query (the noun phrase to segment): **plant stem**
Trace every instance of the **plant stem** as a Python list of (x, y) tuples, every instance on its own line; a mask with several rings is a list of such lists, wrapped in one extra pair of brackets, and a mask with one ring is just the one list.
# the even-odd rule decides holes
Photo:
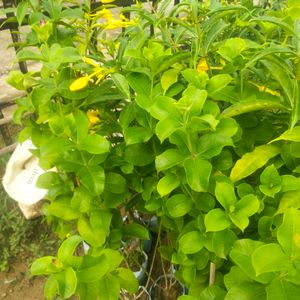
[(216, 267), (215, 263), (211, 262), (210, 263), (210, 271), (209, 282), (209, 286), (213, 286), (215, 282), (215, 277)]

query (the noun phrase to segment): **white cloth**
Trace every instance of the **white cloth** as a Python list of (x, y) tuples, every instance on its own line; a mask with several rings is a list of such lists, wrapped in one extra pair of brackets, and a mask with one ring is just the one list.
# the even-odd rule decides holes
[(30, 140), (27, 140), (21, 144), (19, 144), (11, 156), (7, 164), (5, 173), (3, 179), (3, 185), (5, 190), (11, 198), (15, 200), (20, 203), (27, 205), (31, 205), (36, 203), (44, 198), (47, 193), (47, 189), (41, 189), (36, 187), (36, 182), (38, 178), (41, 174), (46, 172), (38, 166), (38, 158), (33, 155), (29, 150), (35, 148)]

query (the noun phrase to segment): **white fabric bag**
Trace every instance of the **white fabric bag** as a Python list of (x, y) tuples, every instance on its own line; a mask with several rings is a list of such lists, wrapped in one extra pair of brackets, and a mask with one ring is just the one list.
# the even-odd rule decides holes
[(26, 218), (29, 218), (22, 209), (30, 206), (35, 207), (36, 211), (36, 203), (43, 199), (47, 193), (47, 189), (41, 189), (36, 187), (37, 178), (42, 174), (46, 172), (38, 166), (38, 158), (33, 155), (29, 150), (35, 148), (30, 140), (26, 140), (26, 141), (18, 145), (8, 161), (3, 179), (3, 185), (5, 190), (11, 198), (17, 201)]

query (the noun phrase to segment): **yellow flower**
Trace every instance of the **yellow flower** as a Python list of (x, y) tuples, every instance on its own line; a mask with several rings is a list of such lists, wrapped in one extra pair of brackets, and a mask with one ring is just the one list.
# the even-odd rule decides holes
[(205, 58), (201, 58), (197, 66), (197, 72), (201, 73), (204, 72), (208, 71), (209, 69), (207, 62)]
[(100, 123), (99, 112), (98, 110), (89, 110), (88, 112), (87, 110), (87, 114), (86, 112), (89, 122), (89, 128), (91, 128), (95, 125)]
[(97, 12), (93, 14), (90, 14), (91, 17), (99, 18), (103, 18), (108, 20), (113, 18), (113, 16), (110, 10), (109, 10), (105, 8), (102, 9)]
[(77, 91), (85, 88), (88, 84), (90, 77), (91, 76), (84, 76), (82, 77), (81, 77), (77, 79), (69, 86), (69, 90), (72, 91)]
[(97, 68), (99, 67), (99, 64), (93, 60), (89, 58), (84, 56), (83, 59), (84, 62)]
[(268, 88), (265, 86), (256, 84), (255, 82), (249, 82), (252, 84), (257, 87), (260, 92), (263, 92), (271, 94), (271, 95), (280, 97), (282, 95), (278, 92)]
[(116, 0), (100, 0), (101, 3), (106, 4), (114, 2)]

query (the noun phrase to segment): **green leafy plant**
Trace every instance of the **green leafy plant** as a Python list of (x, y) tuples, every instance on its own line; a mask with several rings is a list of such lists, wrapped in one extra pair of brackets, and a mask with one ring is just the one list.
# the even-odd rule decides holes
[[(298, 256), (299, 252), (299, 144), (299, 6), (298, 1), (286, 1), (277, 9), (254, 7), (252, 1), (203, 1), (185, 0), (174, 6), (170, 1), (158, 1), (148, 9), (139, 3), (121, 10), (124, 14), (117, 18), (108, 10), (114, 6), (107, 3), (95, 8), (87, 1), (73, 9), (60, 1), (43, 0), (40, 7), (35, 1), (22, 2), (18, 7), (17, 20), (21, 23), (27, 11), (31, 11), (28, 19), (31, 29), (17, 56), (20, 61), (36, 60), (42, 63), (41, 71), (24, 75), (12, 73), (9, 82), (16, 87), (27, 91), (27, 96), (18, 100), (19, 107), (15, 114), (15, 121), (25, 125), (19, 140), (31, 139), (37, 148), (33, 152), (39, 159), (41, 167), (49, 171), (39, 178), (38, 187), (49, 189), (45, 214), (63, 241), (56, 256), (41, 257), (31, 267), (32, 275), (47, 274), (49, 279), (45, 287), (45, 298), (54, 299), (57, 294), (64, 299), (76, 294), (82, 299), (118, 299), (120, 288), (134, 293), (139, 286), (131, 270), (122, 267), (121, 241), (126, 238), (149, 240), (149, 223), (141, 221), (137, 215), (155, 216), (158, 221), (153, 259), (158, 253), (176, 267), (175, 275), (188, 289), (190, 295), (182, 295), (178, 299), (296, 299), (300, 291)], [(76, 249), (84, 239), (91, 247), (86, 255), (76, 255)], [(129, 223), (123, 222), (121, 211), (125, 208), (134, 220)], [(148, 273), (151, 279), (155, 266), (153, 262)], [(33, 114), (22, 121), (25, 111)], [(124, 16), (130, 13), (131, 20)]]

